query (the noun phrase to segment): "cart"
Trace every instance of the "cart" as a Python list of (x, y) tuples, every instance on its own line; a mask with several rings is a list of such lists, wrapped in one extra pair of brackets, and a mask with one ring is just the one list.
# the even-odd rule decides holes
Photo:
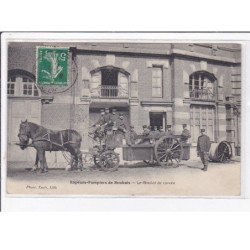
[[(157, 140), (144, 144), (126, 145), (122, 145), (123, 157), (123, 161), (135, 161), (154, 162), (165, 168), (168, 167), (172, 167), (177, 168), (182, 160), (189, 160), (190, 154), (190, 144), (182, 142), (180, 139), (180, 136), (170, 136), (166, 135)], [(99, 166), (102, 170), (107, 171), (114, 171), (118, 169), (120, 161), (120, 155), (115, 152), (115, 148), (113, 149), (107, 149), (105, 144), (99, 143), (99, 145), (96, 145), (94, 150), (93, 157), (95, 165)]]

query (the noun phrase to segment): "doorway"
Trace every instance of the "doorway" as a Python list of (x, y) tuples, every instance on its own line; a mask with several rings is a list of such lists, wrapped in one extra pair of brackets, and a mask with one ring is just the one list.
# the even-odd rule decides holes
[(152, 131), (156, 125), (157, 127), (158, 131), (162, 126), (165, 131), (165, 127), (166, 113), (164, 112), (151, 112), (149, 113), (150, 119), (150, 124)]

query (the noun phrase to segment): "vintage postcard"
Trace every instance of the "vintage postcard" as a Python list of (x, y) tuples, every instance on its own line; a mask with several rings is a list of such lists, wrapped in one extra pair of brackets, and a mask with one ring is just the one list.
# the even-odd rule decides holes
[(218, 197), (241, 197), (241, 104), (242, 46), (240, 42), (197, 41), (131, 40), (65, 40), (57, 41), (50, 39), (22, 40), (8, 39), (6, 48), (7, 64), (5, 75), (6, 81), (2, 81), (2, 90), (6, 119), (1, 121), (6, 124), (6, 195), (87, 196)]

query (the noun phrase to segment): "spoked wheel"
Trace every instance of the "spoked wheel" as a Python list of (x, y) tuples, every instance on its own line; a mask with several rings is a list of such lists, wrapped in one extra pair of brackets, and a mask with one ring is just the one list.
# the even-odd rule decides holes
[(232, 156), (232, 149), (231, 144), (226, 141), (223, 141), (219, 143), (217, 150), (216, 157), (218, 162), (226, 162), (230, 160)]
[(119, 157), (119, 155), (112, 150), (109, 150), (102, 153), (99, 158), (99, 164), (102, 170), (107, 171), (114, 171), (118, 169), (120, 160)]
[(179, 167), (180, 162), (181, 162), (183, 154), (183, 148), (181, 144), (180, 144), (178, 140), (172, 137), (165, 136), (160, 139), (156, 142), (154, 150), (155, 152), (155, 157), (158, 163), (163, 167)]

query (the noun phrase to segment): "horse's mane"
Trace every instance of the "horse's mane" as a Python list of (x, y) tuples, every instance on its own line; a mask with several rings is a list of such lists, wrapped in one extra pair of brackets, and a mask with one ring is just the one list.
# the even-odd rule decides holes
[(27, 122), (32, 130), (36, 130), (35, 131), (39, 129), (40, 130), (48, 130), (46, 128), (42, 126), (32, 122)]

